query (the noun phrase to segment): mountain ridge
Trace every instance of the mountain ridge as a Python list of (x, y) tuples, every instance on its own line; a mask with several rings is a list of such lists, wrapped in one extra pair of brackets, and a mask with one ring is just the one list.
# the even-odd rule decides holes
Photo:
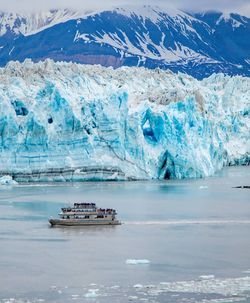
[[(157, 68), (170, 69), (175, 72), (179, 71), (190, 74), (198, 78), (203, 78), (215, 72), (221, 72), (231, 75), (239, 74), (245, 76), (250, 76), (249, 68), (250, 58), (249, 54), (250, 46), (249, 38), (250, 28), (250, 19), (236, 14), (225, 14), (217, 12), (189, 13), (175, 9), (163, 9), (157, 6), (125, 6), (107, 10), (90, 12), (86, 11), (79, 12), (67, 10), (51, 10), (47, 17), (45, 12), (43, 18), (33, 17), (35, 21), (27, 24), (14, 22), (9, 25), (1, 19), (0, 26), (0, 65), (3, 66), (11, 60), (23, 61), (27, 58), (31, 58), (35, 62), (49, 58), (58, 61), (71, 61), (86, 64), (100, 64), (104, 66), (118, 67), (123, 65), (132, 66), (143, 66), (149, 68)], [(38, 20), (42, 20), (39, 24)]]

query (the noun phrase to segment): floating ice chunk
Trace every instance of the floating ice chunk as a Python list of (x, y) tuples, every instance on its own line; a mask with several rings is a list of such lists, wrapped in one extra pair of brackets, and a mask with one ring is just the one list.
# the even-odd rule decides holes
[(206, 186), (200, 186), (199, 189), (208, 189), (208, 186), (204, 185)]
[(99, 289), (89, 289), (88, 292), (83, 296), (86, 298), (94, 298), (98, 297), (97, 291), (98, 293)]
[(115, 286), (111, 286), (110, 289), (117, 289), (121, 287), (118, 285), (113, 285)]
[(15, 185), (19, 183), (17, 182), (14, 180), (13, 180), (12, 176), (6, 175), (5, 175), (1, 177), (0, 180), (0, 185)]
[(216, 277), (213, 275), (202, 275), (200, 276), (199, 277), (199, 278), (204, 279), (213, 279)]
[(132, 287), (137, 288), (143, 288), (143, 285), (139, 284), (136, 284)]
[(147, 290), (148, 289), (151, 289), (155, 287), (155, 285), (146, 285)]
[(79, 295), (77, 294), (73, 294), (71, 295), (72, 299), (75, 299), (79, 297)]
[(95, 298), (99, 295), (94, 292), (89, 292), (84, 295), (86, 299), (87, 298)]
[(130, 296), (128, 297), (129, 301), (137, 300), (139, 298), (136, 296)]
[(132, 265), (143, 264), (149, 264), (150, 262), (149, 260), (145, 259), (127, 259), (126, 262), (126, 264)]

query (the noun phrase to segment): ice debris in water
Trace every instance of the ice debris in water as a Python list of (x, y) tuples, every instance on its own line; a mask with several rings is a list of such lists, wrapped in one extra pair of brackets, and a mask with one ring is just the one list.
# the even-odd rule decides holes
[(143, 288), (143, 285), (141, 284), (136, 284), (132, 287), (137, 288)]
[(128, 297), (129, 301), (134, 301), (134, 300), (138, 301), (138, 297), (136, 296), (130, 296)]
[(109, 289), (117, 289), (121, 287), (118, 285), (114, 285), (109, 287), (111, 288)]
[(150, 70), (144, 68), (124, 67), (116, 69), (60, 62), (47, 61), (36, 63), (27, 60), (22, 63), (10, 61), (5, 68), (0, 68), (0, 170), (14, 176), (16, 181), (51, 181), (112, 180), (197, 178), (212, 175), (224, 166), (231, 164), (247, 164), (250, 160), (250, 78), (238, 76), (233, 77), (216, 74), (199, 81), (187, 75), (170, 73), (168, 71)]
[(146, 284), (143, 288), (139, 288), (138, 291), (146, 291), (150, 295), (158, 295), (164, 293), (172, 292), (177, 293), (190, 293), (217, 294), (225, 296), (241, 296), (244, 292), (249, 291), (250, 283), (250, 277), (230, 278), (224, 279), (214, 278), (212, 274), (207, 276), (203, 276), (203, 280), (200, 275), (200, 280), (179, 281), (175, 282), (162, 282), (158, 285), (152, 285), (152, 287), (148, 287)]
[(250, 269), (243, 271), (241, 272), (245, 274), (250, 274)]
[(98, 289), (89, 289), (88, 292), (83, 296), (86, 298), (94, 298), (98, 297), (98, 293), (96, 293), (100, 290)]
[(149, 264), (150, 262), (149, 260), (145, 259), (127, 259), (126, 262), (126, 264), (132, 265), (143, 264)]
[(13, 180), (12, 176), (7, 175), (3, 175), (5, 176), (0, 177), (0, 185), (15, 185), (19, 183), (17, 182), (14, 180)]
[(216, 277), (213, 275), (203, 275), (199, 276), (201, 279), (213, 279)]
[(208, 186), (200, 186), (199, 189), (208, 189)]

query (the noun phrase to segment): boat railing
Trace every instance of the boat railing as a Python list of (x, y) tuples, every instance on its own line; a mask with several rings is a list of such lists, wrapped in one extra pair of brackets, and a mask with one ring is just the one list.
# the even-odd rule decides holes
[(101, 208), (97, 209), (98, 214), (99, 213), (108, 214), (116, 214), (116, 210), (112, 209), (102, 209)]
[(78, 207), (80, 208), (72, 207), (63, 207), (65, 208), (61, 208), (62, 212), (77, 212), (75, 211), (80, 212), (94, 212), (101, 213), (99, 212), (110, 214), (116, 213), (116, 210), (112, 209), (93, 208), (82, 208)]

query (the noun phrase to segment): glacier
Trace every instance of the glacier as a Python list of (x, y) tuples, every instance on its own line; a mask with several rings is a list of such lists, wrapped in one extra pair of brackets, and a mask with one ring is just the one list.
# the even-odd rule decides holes
[(226, 165), (249, 164), (250, 156), (250, 78), (239, 76), (232, 77), (216, 74), (202, 80), (198, 80), (188, 75), (157, 69), (153, 70), (135, 67), (107, 68), (95, 65), (90, 66), (73, 63), (55, 62), (47, 58), (44, 62), (34, 63), (28, 59), (22, 63), (10, 61), (4, 68), (0, 68), (0, 176), (9, 175), (16, 181), (64, 181), (109, 180), (165, 179), (198, 178), (212, 175)]

